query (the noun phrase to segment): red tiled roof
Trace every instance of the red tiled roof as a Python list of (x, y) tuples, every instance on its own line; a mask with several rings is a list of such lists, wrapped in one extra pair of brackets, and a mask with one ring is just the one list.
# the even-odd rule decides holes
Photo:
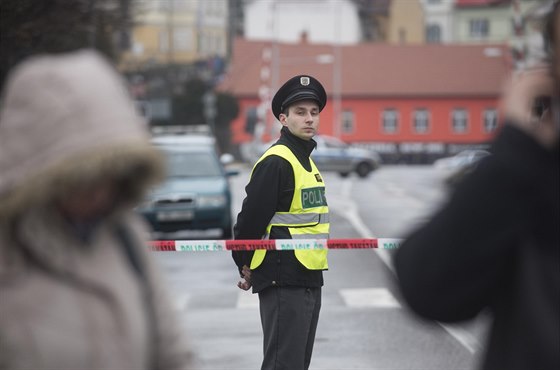
[[(504, 79), (509, 74), (508, 48), (504, 45), (414, 45), (400, 46), (384, 44), (362, 44), (350, 46), (339, 46), (341, 58), (341, 94), (345, 96), (363, 97), (430, 96), (499, 96)], [(334, 50), (332, 45), (300, 44), (275, 44), (279, 57), (277, 77), (278, 85), (297, 74), (309, 74), (320, 80), (329, 94), (333, 93), (333, 64), (318, 64), (313, 60), (320, 55), (334, 55)], [(260, 83), (260, 74), (262, 49), (271, 43), (236, 39), (232, 62), (227, 76), (219, 87), (220, 90), (229, 91), (238, 96), (256, 97)]]

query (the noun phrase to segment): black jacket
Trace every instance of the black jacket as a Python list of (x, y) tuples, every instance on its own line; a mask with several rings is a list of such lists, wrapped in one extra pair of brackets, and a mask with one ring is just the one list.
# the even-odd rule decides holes
[[(278, 211), (285, 212), (289, 211), (294, 192), (294, 174), (290, 162), (280, 156), (272, 155), (262, 161), (254, 168), (251, 179), (245, 189), (247, 196), (243, 202), (242, 209), (238, 216), (234, 231), (234, 239), (262, 239), (271, 218)], [(323, 276), (321, 271), (306, 269), (296, 258), (293, 251), (267, 251), (266, 256), (262, 264), (252, 272), (252, 278), (253, 292), (256, 293), (270, 286), (288, 286), (319, 287), (323, 285)], [(294, 154), (306, 170), (311, 171), (309, 157), (316, 145), (314, 140), (306, 141), (295, 136), (284, 126), (281, 131), (281, 137), (274, 145), (281, 144), (287, 146)], [(249, 266), (254, 252), (232, 252), (233, 259), (240, 270), (244, 264)], [(288, 229), (284, 227), (273, 227), (270, 234), (270, 239), (292, 239)]]
[(425, 318), (447, 322), (454, 322), (472, 318), (485, 309), (489, 309), (493, 320), (483, 365), (483, 369), (560, 369), (560, 211), (559, 154), (558, 147), (553, 151), (546, 150), (523, 132), (507, 124), (494, 142), (491, 150), (492, 155), (483, 159), (475, 171), (460, 183), (449, 201), (432, 220), (410, 235), (396, 253), (394, 261), (403, 295), (412, 309)]

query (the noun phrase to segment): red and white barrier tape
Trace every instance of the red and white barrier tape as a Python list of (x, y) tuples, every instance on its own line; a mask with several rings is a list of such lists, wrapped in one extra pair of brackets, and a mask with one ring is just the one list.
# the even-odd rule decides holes
[(397, 249), (402, 242), (402, 239), (388, 238), (378, 238), (374, 239), (287, 239), (265, 240), (180, 240), (158, 241), (150, 241), (150, 247), (152, 251), (184, 251), (188, 252), (203, 251), (247, 251), (260, 249), (271, 250), (309, 250), (332, 249)]

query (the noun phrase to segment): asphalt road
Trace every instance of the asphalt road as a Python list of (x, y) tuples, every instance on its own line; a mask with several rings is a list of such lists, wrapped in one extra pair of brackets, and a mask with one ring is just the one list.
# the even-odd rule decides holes
[[(330, 250), (329, 255), (329, 269), (324, 275), (323, 303), (311, 366), (313, 370), (375, 369), (475, 369), (479, 357), (485, 325), (484, 319), (463, 325), (448, 326), (421, 320), (412, 314), (401, 299), (391, 267), (389, 251), (365, 250)], [(194, 353), (196, 370), (247, 370), (260, 368), (262, 341), (257, 297), (236, 287), (238, 278), (236, 268), (228, 252), (156, 252), (156, 257), (162, 264)], [(424, 222), (446, 197), (446, 190), (441, 183), (441, 174), (430, 166), (386, 166), (364, 180), (353, 176), (343, 179), (335, 174), (324, 174), (331, 216), (331, 238), (356, 238), (377, 237), (402, 238), (411, 229)], [(249, 168), (242, 168), (240, 175), (232, 179), (234, 195), (234, 215), (239, 211), (244, 194), (243, 188), (249, 176)]]

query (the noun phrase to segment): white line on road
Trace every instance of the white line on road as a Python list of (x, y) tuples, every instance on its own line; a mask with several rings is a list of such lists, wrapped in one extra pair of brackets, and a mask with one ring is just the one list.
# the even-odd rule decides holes
[(340, 293), (345, 303), (348, 307), (359, 308), (400, 308), (401, 306), (392, 294), (385, 288), (359, 288), (355, 289), (341, 289)]

